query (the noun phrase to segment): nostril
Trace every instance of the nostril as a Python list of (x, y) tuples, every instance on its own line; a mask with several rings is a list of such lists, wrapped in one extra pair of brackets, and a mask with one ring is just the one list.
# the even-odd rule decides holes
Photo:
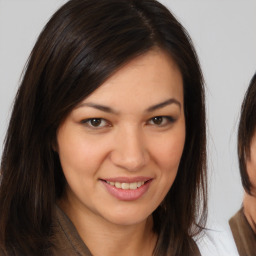
[(148, 160), (147, 152), (144, 147), (143, 144), (140, 139), (129, 133), (124, 136), (120, 137), (120, 139), (113, 150), (110, 154), (111, 161), (116, 165), (120, 167), (131, 171), (134, 171), (138, 170), (144, 166), (145, 166)]

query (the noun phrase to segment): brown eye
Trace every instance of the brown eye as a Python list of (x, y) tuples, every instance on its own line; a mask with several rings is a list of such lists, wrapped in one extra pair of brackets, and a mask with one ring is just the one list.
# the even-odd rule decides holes
[(159, 116), (157, 117), (152, 118), (152, 122), (157, 125), (161, 125), (163, 120), (163, 117)]
[(102, 118), (88, 118), (90, 119), (83, 120), (80, 122), (90, 128), (102, 128), (106, 127), (111, 126), (109, 122), (106, 120)]
[(171, 116), (156, 116), (152, 118), (148, 121), (148, 124), (157, 126), (162, 127), (166, 126), (166, 125), (174, 123), (176, 120)]
[(95, 119), (91, 119), (89, 122), (90, 125), (94, 127), (99, 127), (101, 125), (102, 121), (102, 119), (98, 118), (93, 118)]

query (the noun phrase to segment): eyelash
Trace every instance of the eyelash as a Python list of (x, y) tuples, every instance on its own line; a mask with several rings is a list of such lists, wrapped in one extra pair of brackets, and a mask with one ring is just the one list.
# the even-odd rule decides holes
[(154, 117), (150, 119), (149, 119), (148, 123), (153, 122), (155, 122), (153, 121), (159, 119), (163, 122), (165, 123), (163, 125), (162, 123), (160, 124), (152, 123), (152, 125), (156, 125), (158, 127), (164, 127), (175, 122), (177, 120), (174, 117), (170, 116), (156, 116)]
[[(107, 120), (103, 118), (90, 118), (88, 119), (82, 120), (81, 123), (92, 129), (100, 129), (112, 126), (110, 122)], [(155, 116), (151, 118), (145, 123), (148, 125), (152, 125), (158, 127), (164, 127), (170, 124), (173, 124), (176, 120), (174, 117), (170, 116)], [(96, 126), (91, 123), (95, 121), (96, 122), (95, 124), (97, 124), (97, 122), (99, 122), (98, 126)], [(158, 121), (162, 122), (160, 124), (154, 123), (154, 121)], [(103, 126), (102, 124), (103, 121)]]
[[(83, 120), (82, 119), (81, 123), (84, 124), (90, 128), (94, 129), (98, 129), (106, 127), (111, 127), (111, 125), (106, 119), (102, 118), (91, 118)], [(100, 125), (96, 126), (92, 125), (93, 120), (94, 121), (100, 121)], [(102, 126), (101, 123), (101, 122), (105, 122), (106, 124)]]

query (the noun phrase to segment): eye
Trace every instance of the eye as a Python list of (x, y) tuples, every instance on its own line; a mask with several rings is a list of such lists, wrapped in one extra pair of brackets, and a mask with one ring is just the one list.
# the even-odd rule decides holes
[(169, 116), (157, 116), (152, 118), (147, 122), (151, 125), (160, 126), (162, 127), (175, 122), (175, 119), (173, 117)]
[(91, 128), (101, 128), (110, 126), (111, 125), (107, 122), (108, 121), (102, 118), (91, 118), (89, 119), (83, 120), (81, 123), (86, 125)]

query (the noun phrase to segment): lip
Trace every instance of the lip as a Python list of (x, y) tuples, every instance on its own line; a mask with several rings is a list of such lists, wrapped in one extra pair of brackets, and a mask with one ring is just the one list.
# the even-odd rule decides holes
[(106, 178), (100, 180), (102, 180), (112, 182), (128, 183), (139, 182), (145, 182), (153, 179), (151, 178), (153, 177), (149, 177), (139, 176), (137, 177), (122, 177)]
[[(100, 180), (106, 189), (111, 195), (119, 200), (124, 201), (132, 201), (137, 200), (143, 196), (146, 193), (150, 186), (153, 179), (152, 178), (144, 177), (129, 178), (125, 177), (116, 177), (118, 178), (104, 179), (106, 180), (100, 179)], [(145, 182), (144, 185), (143, 185), (138, 188), (133, 190), (131, 189), (125, 189), (117, 188), (107, 183), (106, 181), (112, 182), (129, 183), (137, 182), (141, 181)]]

